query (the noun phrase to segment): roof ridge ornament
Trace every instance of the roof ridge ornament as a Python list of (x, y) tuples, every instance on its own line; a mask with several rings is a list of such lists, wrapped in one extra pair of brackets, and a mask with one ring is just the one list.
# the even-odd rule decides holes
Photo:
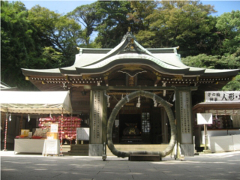
[(127, 39), (127, 38), (130, 39), (130, 38), (136, 40), (135, 36), (133, 35), (131, 31), (131, 27), (128, 27), (128, 31), (127, 32), (123, 37), (121, 41), (121, 42)]
[(84, 49), (77, 47), (76, 47), (78, 51), (79, 49), (79, 54), (82, 54), (82, 50)]

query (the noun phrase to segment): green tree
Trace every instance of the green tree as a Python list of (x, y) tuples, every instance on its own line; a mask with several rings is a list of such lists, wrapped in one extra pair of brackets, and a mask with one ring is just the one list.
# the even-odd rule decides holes
[(198, 1), (161, 1), (157, 7), (153, 12), (145, 18), (149, 23), (149, 29), (145, 30), (141, 30), (136, 34), (136, 38), (146, 47), (169, 47), (180, 46), (180, 51), (181, 55), (185, 57), (188, 55), (196, 55), (200, 53), (206, 53), (210, 54), (210, 51), (215, 42), (214, 42), (212, 37), (217, 36), (214, 31), (215, 25), (215, 19), (208, 14), (215, 12), (212, 6), (208, 5), (202, 5), (202, 3)]
[[(228, 54), (229, 55), (219, 56), (221, 55), (215, 56), (207, 56), (206, 54), (202, 54), (195, 56), (189, 56), (185, 58), (182, 58), (183, 63), (189, 66), (196, 67), (208, 68), (213, 69), (240, 69), (240, 48), (238, 48), (236, 52), (230, 55)], [(240, 90), (240, 72), (238, 76), (237, 76), (231, 81), (222, 88), (222, 90), (226, 90), (231, 91)]]
[(116, 46), (121, 40), (128, 30), (128, 27), (131, 27), (132, 23), (133, 22), (127, 20), (128, 16), (127, 15), (132, 9), (131, 10), (131, 5), (129, 1), (109, 1), (105, 2), (99, 1), (96, 5), (97, 11), (97, 15), (101, 17), (102, 21), (101, 22), (97, 27), (96, 29), (98, 32), (98, 36), (95, 40), (96, 43), (101, 45), (101, 47), (106, 48), (112, 48)]
[(134, 25), (132, 27), (132, 31), (137, 33), (138, 31), (143, 30), (149, 30), (149, 26), (151, 21), (150, 20), (145, 18), (152, 14), (155, 9), (157, 8), (158, 4), (158, 2), (156, 1), (131, 1), (131, 4), (132, 12), (129, 12), (127, 15), (129, 21), (133, 21), (134, 23)]
[(37, 35), (36, 29), (34, 27), (28, 19), (28, 13), (26, 8), (24, 4), (20, 2), (15, 2), (11, 3), (7, 2), (1, 2), (1, 80), (11, 86), (16, 86), (21, 89), (29, 88), (32, 89), (33, 85), (28, 82), (24, 80), (21, 70), (22, 67), (28, 68), (38, 66), (40, 60), (39, 56), (41, 55), (41, 44), (39, 40), (36, 35)]
[(56, 13), (38, 5), (32, 8), (29, 12), (29, 20), (34, 24), (38, 31), (38, 35), (41, 39), (45, 47), (49, 47), (53, 48), (56, 52), (62, 53), (63, 58), (57, 61), (51, 61), (54, 62), (58, 62), (55, 64), (50, 65), (54, 67), (68, 66), (73, 64), (77, 50), (76, 48), (78, 44), (80, 44), (84, 39), (82, 35), (81, 26), (73, 19), (69, 18), (66, 16), (61, 16), (60, 14)]
[(78, 52), (76, 48), (77, 45), (83, 42), (81, 27), (75, 20), (58, 14), (48, 10), (48, 9), (37, 6), (28, 11), (23, 3), (19, 2), (9, 2), (5, 1), (1, 3), (1, 53), (1, 80), (11, 86), (16, 86), (20, 89), (26, 90), (29, 89), (35, 89), (33, 85), (27, 81), (24, 80), (24, 76), (22, 74), (21, 68), (37, 69), (41, 68), (44, 69), (53, 68), (72, 65), (74, 61), (75, 56)]
[(230, 13), (225, 13), (218, 17), (216, 25), (216, 27), (220, 36), (222, 36), (223, 40), (222, 41), (221, 52), (222, 54), (226, 53), (231, 54), (235, 52), (240, 46), (240, 12), (239, 10), (237, 11), (233, 11)]
[(84, 37), (86, 46), (87, 45), (88, 47), (90, 43), (90, 37), (93, 32), (100, 21), (102, 19), (97, 15), (97, 11), (96, 6), (97, 2), (87, 5), (83, 5), (78, 7), (68, 14), (66, 15), (74, 19), (85, 27), (84, 31), (83, 32)]

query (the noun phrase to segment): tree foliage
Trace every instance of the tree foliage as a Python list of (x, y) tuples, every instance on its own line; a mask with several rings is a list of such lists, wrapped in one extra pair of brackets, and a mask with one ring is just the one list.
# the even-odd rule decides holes
[[(240, 69), (240, 47), (238, 47), (237, 51), (234, 53), (230, 55), (229, 54), (221, 56), (219, 55), (212, 56), (210, 55), (202, 54), (195, 56), (189, 56), (185, 58), (182, 58), (183, 63), (189, 66), (194, 67), (198, 67), (214, 69)], [(240, 90), (240, 73), (239, 75), (222, 88), (222, 90), (229, 90), (227, 91), (234, 90)]]
[(62, 16), (59, 14), (37, 5), (29, 10), (29, 20), (35, 25), (38, 30), (38, 34), (44, 43), (44, 50), (46, 50), (45, 46), (46, 47), (51, 47), (56, 51), (62, 53), (62, 59), (58, 60), (56, 65), (54, 62), (52, 65), (57, 67), (62, 66), (68, 66), (73, 64), (75, 56), (77, 52), (76, 48), (79, 43), (83, 41), (81, 26), (72, 19), (71, 19), (66, 16)]
[(96, 6), (98, 10), (97, 14), (101, 17), (101, 21), (99, 25), (98, 25), (96, 29), (98, 32), (98, 37), (95, 38), (96, 43), (101, 44), (101, 47), (106, 48), (112, 48), (116, 46), (121, 40), (122, 38), (128, 30), (128, 27), (131, 27), (131, 21), (127, 21), (127, 14), (131, 11), (130, 2), (126, 1), (109, 1), (105, 2), (99, 1)]
[(230, 13), (225, 13), (222, 15), (217, 19), (216, 28), (218, 29), (219, 33), (222, 37), (223, 38), (221, 47), (221, 52), (222, 54), (226, 53), (231, 54), (235, 52), (236, 52), (237, 48), (239, 48), (240, 40), (240, 12), (239, 10), (237, 11), (233, 11)]
[(90, 37), (93, 32), (98, 24), (100, 22), (101, 18), (97, 13), (97, 8), (95, 8), (95, 7), (97, 3), (93, 3), (88, 5), (83, 5), (76, 8), (71, 12), (66, 15), (72, 18), (78, 22), (78, 23), (83, 24), (83, 25), (85, 28), (83, 31), (84, 35), (85, 43), (88, 47), (90, 43)]
[(215, 36), (214, 35), (215, 18), (208, 16), (211, 13), (215, 11), (211, 5), (207, 6), (197, 1), (161, 1), (155, 9), (147, 16), (145, 18), (149, 28), (145, 28), (137, 33), (136, 36), (139, 41), (147, 47), (173, 47), (180, 46), (180, 52), (183, 57), (190, 55), (196, 55), (200, 53), (209, 53), (209, 47), (213, 46), (214, 40), (210, 38)]
[(28, 19), (28, 13), (23, 3), (19, 2), (11, 3), (5, 2), (1, 2), (1, 77), (2, 81), (12, 86), (17, 86), (20, 88), (27, 86), (28, 87), (32, 86), (25, 81), (24, 82), (24, 77), (21, 73), (21, 68), (24, 67), (28, 68), (32, 67), (37, 66), (42, 63), (40, 57), (39, 59), (41, 49), (40, 42), (38, 38), (35, 37), (37, 32), (33, 25)]
[(34, 89), (33, 85), (24, 80), (24, 76), (22, 75), (21, 68), (37, 69), (54, 68), (72, 65), (74, 61), (76, 52), (78, 52), (76, 48), (79, 43), (83, 40), (81, 26), (76, 22), (74, 20), (51, 11), (45, 8), (38, 6), (33, 7), (31, 10), (27, 10), (22, 2), (9, 2), (5, 1), (1, 3), (1, 41), (2, 45), (1, 62), (1, 80), (11, 86), (16, 86), (21, 89)]

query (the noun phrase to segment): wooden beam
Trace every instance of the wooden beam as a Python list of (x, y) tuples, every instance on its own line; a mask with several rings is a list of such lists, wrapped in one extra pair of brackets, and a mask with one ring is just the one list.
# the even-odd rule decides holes
[(152, 86), (147, 87), (143, 86), (136, 86), (132, 87), (124, 86), (94, 86), (85, 85), (84, 88), (86, 90), (166, 90), (175, 91), (177, 89), (185, 90), (189, 90), (193, 91), (197, 90), (197, 87), (192, 86), (190, 87), (174, 87), (176, 86), (168, 87), (162, 87), (158, 86), (156, 87)]

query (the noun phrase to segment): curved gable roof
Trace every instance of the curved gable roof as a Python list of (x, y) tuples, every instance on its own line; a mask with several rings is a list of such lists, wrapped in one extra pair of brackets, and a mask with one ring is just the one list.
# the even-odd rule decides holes
[(149, 66), (162, 73), (177, 74), (185, 75), (206, 76), (210, 75), (213, 76), (220, 76), (225, 75), (234, 76), (238, 74), (239, 70), (217, 70), (192, 67), (187, 66), (182, 63), (180, 56), (177, 52), (177, 47), (169, 48), (151, 48), (147, 49), (141, 46), (135, 39), (131, 32), (127, 32), (120, 43), (113, 49), (87, 48), (81, 48), (79, 54), (76, 55), (74, 64), (72, 66), (60, 68), (40, 70), (41, 69), (22, 69), (24, 75), (28, 75), (29, 74), (58, 76), (62, 74), (70, 74), (79, 75), (84, 74), (99, 73), (104, 72), (118, 65), (127, 64), (141, 64)]

